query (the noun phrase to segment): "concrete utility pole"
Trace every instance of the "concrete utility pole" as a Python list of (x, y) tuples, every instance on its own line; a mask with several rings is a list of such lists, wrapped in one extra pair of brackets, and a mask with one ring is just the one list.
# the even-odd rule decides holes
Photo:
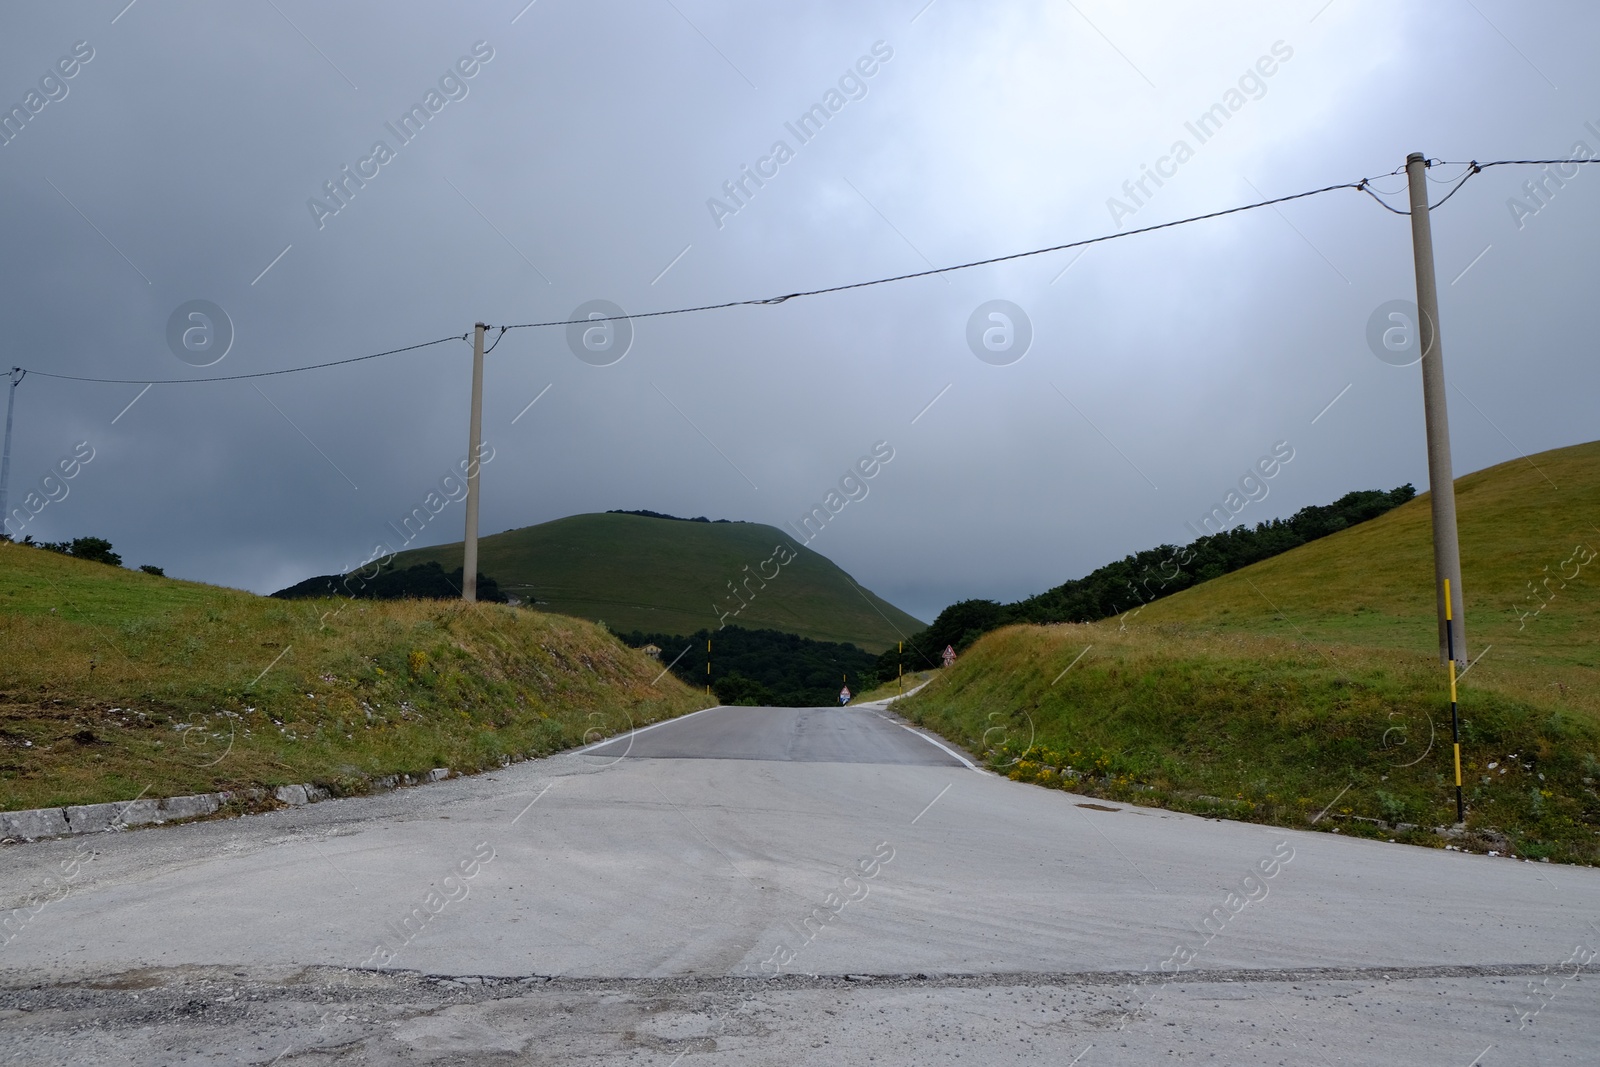
[(1446, 394), (1428, 196), (1425, 155), (1414, 152), (1407, 157), (1406, 170), (1408, 176), (1417, 291), (1418, 323), (1424, 401), (1435, 562), (1435, 582), (1441, 663), (1453, 658), (1464, 664), (1466, 657), (1464, 598), (1461, 574)]
[(485, 323), (475, 323), (469, 437), (462, 593), (464, 602), (477, 602), (479, 501), (479, 487), (483, 374)]
[(4, 530), (4, 524), (8, 517), (8, 494), (15, 393), (26, 372), (20, 368), (13, 367), (9, 373), (9, 381), (8, 398), (3, 450), (0, 454), (0, 530)]

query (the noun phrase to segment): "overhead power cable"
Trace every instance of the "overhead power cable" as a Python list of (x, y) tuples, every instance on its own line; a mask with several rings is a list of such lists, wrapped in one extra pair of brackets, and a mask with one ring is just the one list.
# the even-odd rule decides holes
[(1443, 198), (1433, 204), (1429, 205), (1430, 212), (1441, 206), (1457, 193), (1467, 182), (1471, 177), (1480, 172), (1481, 168), (1478, 164), (1473, 163), (1468, 170)]
[[(706, 312), (745, 306), (777, 305), (795, 299), (825, 295), (954, 272), (1100, 244), (1218, 218), (1347, 189), (1364, 192), (1388, 211), (1404, 216), (1411, 213), (1387, 204), (1370, 185), (1376, 178), (1364, 178), (1158, 224), (1017, 253), (964, 262), (948, 266), (851, 283), (794, 292), (785, 295), (612, 316), (522, 323), (497, 327), (501, 333), (487, 351), (493, 351), (508, 330), (591, 324), (598, 322), (622, 321)], [(168, 379), (115, 379), (62, 374), (21, 368), (15, 369), (61, 380), (114, 384), (193, 384), (259, 378), (329, 368), (404, 353), (456, 340), (466, 341), (469, 335), (454, 336), (342, 360), (262, 372), (200, 378)], [(1429, 159), (1428, 166), (1463, 166), (1468, 168), (1452, 188), (1430, 211), (1448, 201), (1472, 176), (1487, 168), (1503, 166), (1543, 166), (1597, 163), (1600, 159), (1502, 160), (1480, 163), (1476, 161), (1457, 162)], [(1380, 177), (1401, 173), (1401, 167)]]
[[(1453, 186), (1447, 194), (1429, 207), (1430, 211), (1437, 209), (1455, 195), (1468, 180), (1481, 171), (1494, 167), (1507, 166), (1549, 166), (1567, 164), (1585, 164), (1600, 163), (1600, 158), (1585, 159), (1503, 160), (1486, 162), (1470, 161), (1450, 161), (1429, 159), (1426, 164), (1430, 169), (1436, 166), (1461, 166), (1467, 168), (1459, 179), (1433, 179), (1430, 174), (1429, 180), (1441, 183), (1454, 182)], [(1383, 200), (1371, 187), (1370, 179), (1362, 183), (1363, 190), (1387, 210), (1408, 217), (1412, 212), (1395, 208)]]
[(1438, 165), (1447, 166), (1461, 165), (1466, 166), (1475, 166), (1481, 170), (1502, 166), (1549, 166), (1565, 164), (1589, 164), (1600, 163), (1600, 158), (1580, 159), (1567, 159), (1517, 160), (1503, 160), (1487, 162), (1469, 161), (1465, 163), (1454, 161), (1435, 161)]
[(1410, 212), (1393, 207), (1385, 201), (1369, 186), (1363, 185), (1361, 190), (1367, 193), (1373, 200), (1386, 210), (1398, 215), (1409, 216)]
[(780, 304), (793, 299), (823, 295), (932, 276), (1108, 242), (1315, 196), (1343, 189), (1362, 189), (1368, 179), (1357, 182), (1347, 182), (1145, 227), (1032, 250), (865, 281), (790, 293), (782, 296), (744, 300), (651, 312), (574, 320), (556, 320), (509, 325), (505, 329), (515, 329), (588, 324), (593, 322), (640, 319), (725, 309), (733, 307)]
[[(1447, 194), (1437, 202), (1429, 205), (1429, 212), (1441, 206), (1459, 191), (1471, 177), (1481, 170), (1481, 166), (1475, 162), (1462, 165), (1468, 168), (1459, 179), (1435, 179), (1428, 175), (1428, 180), (1442, 184), (1449, 182), (1455, 183)], [(1370, 182), (1362, 182), (1362, 189), (1385, 209), (1395, 214), (1409, 217), (1412, 212), (1394, 207), (1388, 203), (1371, 187)], [(1452, 165), (1439, 160), (1430, 159), (1425, 162), (1426, 167)], [(1398, 195), (1398, 193), (1390, 193), (1389, 195)]]
[(74, 381), (119, 384), (186, 384), (249, 379), (288, 374), (349, 364), (429, 347), (450, 341), (465, 340), (465, 335), (448, 337), (413, 345), (346, 359), (318, 364), (277, 370), (216, 377), (153, 380), (140, 378), (126, 379), (113, 379), (70, 375), (20, 368), (26, 373), (33, 373), (52, 378)]

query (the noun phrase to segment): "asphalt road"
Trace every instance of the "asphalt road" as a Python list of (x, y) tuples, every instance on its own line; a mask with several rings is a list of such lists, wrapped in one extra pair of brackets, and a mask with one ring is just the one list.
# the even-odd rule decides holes
[(719, 707), (589, 747), (585, 751), (597, 759), (606, 757), (741, 760), (932, 766), (971, 766), (971, 761), (940, 740), (895, 723), (878, 708), (868, 705), (864, 714), (862, 708), (764, 708)]
[(410, 790), (239, 819), (10, 847), (0, 854), (0, 904), (21, 905), (71, 856), (85, 856), (66, 896), (43, 907), (0, 951), (0, 1063), (677, 1063), (1148, 1063), (1160, 1056), (1228, 1063), (1600, 1063), (1600, 870), (1535, 864), (1138, 809), (1006, 781), (872, 705), (842, 709), (715, 709), (567, 755)]

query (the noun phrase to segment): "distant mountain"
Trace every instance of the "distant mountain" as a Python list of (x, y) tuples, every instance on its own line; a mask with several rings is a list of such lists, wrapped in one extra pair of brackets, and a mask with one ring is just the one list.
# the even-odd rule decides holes
[[(480, 538), (479, 565), (513, 599), (531, 596), (539, 609), (603, 621), (615, 632), (690, 634), (725, 626), (776, 630), (822, 641), (847, 643), (878, 653), (926, 625), (859, 585), (848, 573), (778, 529), (758, 523), (711, 521), (617, 512), (573, 516)], [(462, 567), (462, 545), (455, 543), (401, 552), (393, 562), (398, 569), (434, 561), (448, 571)]]

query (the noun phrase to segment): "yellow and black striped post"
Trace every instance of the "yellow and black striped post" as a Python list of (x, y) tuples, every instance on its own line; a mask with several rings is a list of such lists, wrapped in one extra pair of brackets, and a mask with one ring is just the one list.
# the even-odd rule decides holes
[(1450, 686), (1450, 702), (1452, 723), (1457, 820), (1458, 824), (1464, 824), (1465, 820), (1462, 784), (1460, 730), (1457, 696), (1457, 673), (1454, 649), (1450, 579), (1444, 578), (1443, 584)]
[(898, 654), (899, 660), (898, 665), (898, 684), (900, 693), (903, 694), (904, 690), (903, 681), (903, 641), (898, 643)]

